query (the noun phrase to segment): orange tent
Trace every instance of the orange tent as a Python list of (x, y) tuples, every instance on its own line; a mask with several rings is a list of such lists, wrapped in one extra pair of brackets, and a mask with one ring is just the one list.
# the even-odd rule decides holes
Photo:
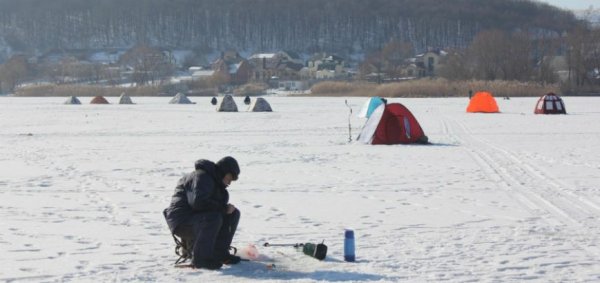
[(477, 92), (471, 99), (469, 104), (467, 108), (467, 112), (471, 112), (496, 113), (500, 111), (495, 100), (491, 93), (483, 91), (481, 92)]
[(109, 104), (109, 102), (102, 96), (98, 96), (94, 97), (91, 101), (90, 104)]

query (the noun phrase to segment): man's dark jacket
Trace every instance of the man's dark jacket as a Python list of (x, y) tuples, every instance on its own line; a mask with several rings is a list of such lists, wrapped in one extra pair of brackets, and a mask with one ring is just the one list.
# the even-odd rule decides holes
[(164, 210), (165, 217), (170, 230), (174, 232), (178, 225), (186, 221), (192, 214), (213, 211), (226, 213), (227, 206), (229, 198), (229, 194), (222, 180), (223, 175), (217, 167), (212, 161), (202, 159), (195, 162), (195, 166), (196, 170), (186, 175), (179, 180), (177, 185), (169, 207)]

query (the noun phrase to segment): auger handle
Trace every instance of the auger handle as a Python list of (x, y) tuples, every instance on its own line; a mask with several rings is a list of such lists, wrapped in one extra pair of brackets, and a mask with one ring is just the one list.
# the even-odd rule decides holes
[(297, 247), (295, 248), (303, 246), (305, 244), (300, 243), (290, 244), (271, 244), (267, 242), (266, 241), (263, 245), (264, 247), (279, 246), (286, 246)]

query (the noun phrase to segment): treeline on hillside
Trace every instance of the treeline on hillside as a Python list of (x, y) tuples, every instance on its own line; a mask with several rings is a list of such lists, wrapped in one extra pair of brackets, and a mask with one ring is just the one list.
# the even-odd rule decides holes
[(23, 52), (74, 49), (124, 48), (140, 43), (169, 48), (195, 48), (208, 51), (230, 49), (255, 51), (266, 50), (288, 50), (310, 53), (318, 51), (329, 51), (343, 53), (365, 52), (380, 47), (391, 39), (412, 44), (417, 52), (430, 47), (465, 47), (479, 31), (492, 28), (506, 30), (525, 29), (560, 34), (578, 24), (572, 13), (544, 4), (520, 0), (304, 0), (118, 0), (91, 1), (87, 0), (0, 0), (0, 47), (5, 46), (11, 50)]

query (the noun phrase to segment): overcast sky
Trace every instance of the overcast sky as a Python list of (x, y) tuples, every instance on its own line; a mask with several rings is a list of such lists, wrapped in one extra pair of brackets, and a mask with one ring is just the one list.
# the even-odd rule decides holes
[(562, 8), (574, 10), (583, 10), (587, 9), (591, 6), (592, 6), (596, 9), (600, 8), (600, 0), (536, 0), (540, 2), (545, 2), (554, 6), (556, 6)]

